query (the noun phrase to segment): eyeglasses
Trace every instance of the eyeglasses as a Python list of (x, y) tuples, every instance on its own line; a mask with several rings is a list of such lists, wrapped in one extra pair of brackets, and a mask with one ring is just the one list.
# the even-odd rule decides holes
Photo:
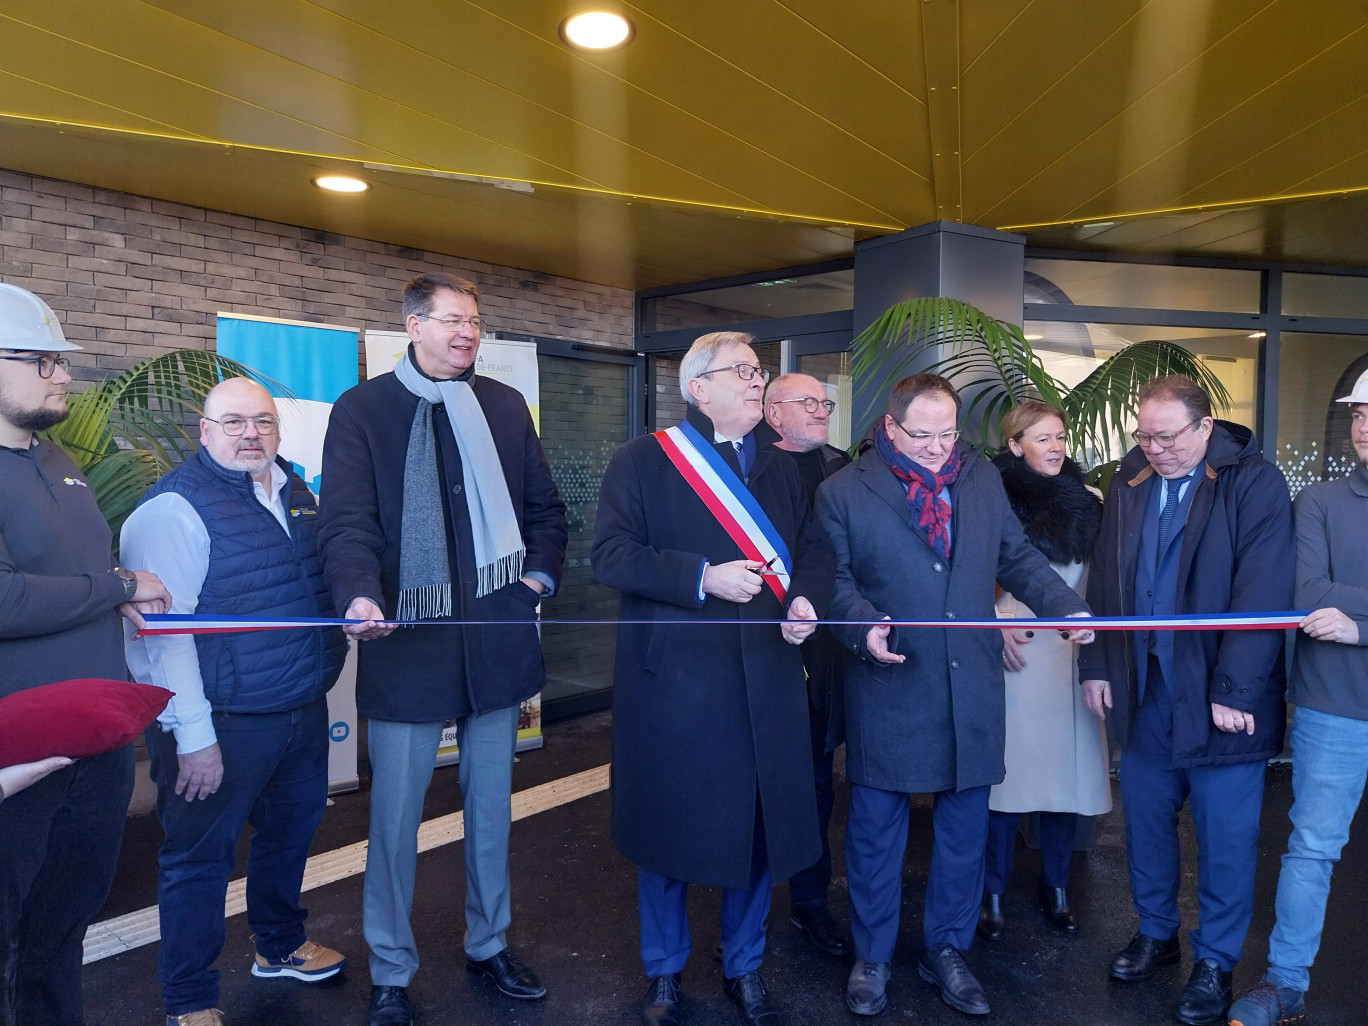
[(702, 377), (728, 370), (734, 371), (739, 378), (744, 381), (750, 381), (758, 374), (763, 382), (770, 381), (770, 372), (761, 367), (744, 363), (733, 364), (700, 372), (696, 377)]
[(56, 368), (60, 367), (65, 371), (69, 371), (71, 361), (65, 357), (43, 355), (41, 356), (2, 356), (0, 360), (31, 363), (36, 364), (39, 376), (44, 379), (51, 378), (55, 372)]
[(467, 317), (460, 316), (442, 317), (437, 317), (430, 315), (420, 315), (420, 319), (433, 321), (449, 331), (458, 331), (468, 326), (477, 333), (481, 330), (483, 322), (479, 316)]
[(915, 433), (910, 432), (890, 416), (889, 418), (907, 437), (916, 447), (928, 447), (933, 440), (939, 440), (942, 446), (947, 447), (953, 446), (961, 434), (960, 430), (952, 430), (935, 434), (919, 432)]
[(1146, 447), (1152, 443), (1157, 445), (1162, 449), (1170, 449), (1176, 444), (1179, 437), (1185, 432), (1195, 427), (1201, 423), (1200, 419), (1192, 422), (1175, 432), (1158, 433), (1154, 434), (1138, 431), (1131, 432), (1131, 436), (1139, 446)]
[(249, 421), (254, 425), (259, 435), (272, 435), (277, 433), (280, 418), (269, 415), (261, 415), (250, 418), (231, 416), (220, 419), (206, 417), (203, 419), (219, 424), (224, 434), (231, 437), (241, 436), (245, 431)]
[(809, 396), (808, 397), (779, 400), (775, 400), (772, 404), (776, 405), (788, 403), (802, 403), (804, 411), (810, 414), (815, 414), (820, 406), (830, 415), (836, 407), (836, 401), (828, 399), (822, 400)]

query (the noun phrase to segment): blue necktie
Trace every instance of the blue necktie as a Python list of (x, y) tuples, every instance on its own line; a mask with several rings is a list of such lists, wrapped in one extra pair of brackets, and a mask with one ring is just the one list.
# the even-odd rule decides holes
[(733, 444), (736, 450), (739, 464), (743, 481), (748, 479), (749, 474), (751, 467), (750, 455), (747, 451), (743, 440), (735, 440)]
[(1167, 497), (1159, 516), (1158, 533), (1158, 541), (1156, 553), (1156, 568), (1159, 563), (1171, 530), (1180, 498), (1180, 486), (1186, 478), (1167, 481)]

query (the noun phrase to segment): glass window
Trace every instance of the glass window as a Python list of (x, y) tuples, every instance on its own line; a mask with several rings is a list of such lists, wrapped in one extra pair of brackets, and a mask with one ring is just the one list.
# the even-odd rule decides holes
[[(545, 620), (567, 619), (615, 621), (618, 616), (618, 593), (595, 582), (589, 559), (602, 477), (614, 450), (626, 440), (630, 377), (629, 367), (621, 364), (541, 355), (539, 359), (541, 437), (551, 472), (567, 509), (569, 537), (561, 582), (556, 594), (542, 603)], [(541, 696), (545, 705), (611, 688), (617, 628), (612, 624), (544, 624), (540, 630), (548, 680)]]
[(796, 371), (813, 376), (822, 383), (828, 397), (837, 404), (829, 420), (829, 444), (842, 449), (848, 449), (851, 441), (852, 394), (851, 357), (848, 351), (798, 356)]
[[(1256, 411), (1259, 334), (1218, 329), (1028, 321), (1024, 326), (1024, 334), (1050, 373), (1069, 387), (1076, 385), (1116, 353), (1136, 342), (1158, 340), (1176, 342), (1197, 356), (1224, 385), (1232, 400), (1231, 408), (1215, 410), (1218, 417), (1253, 428)], [(1119, 445), (1115, 452), (1086, 454), (1089, 465), (1120, 457), (1129, 446), (1128, 438), (1124, 447)]]
[(1356, 380), (1368, 367), (1368, 337), (1284, 332), (1281, 345), (1281, 372), (1278, 393), (1278, 434), (1276, 460), (1294, 495), (1309, 483), (1346, 477), (1358, 459), (1349, 437), (1350, 406), (1334, 401), (1350, 393)]
[(1282, 277), (1282, 313), (1292, 316), (1316, 316), (1358, 318), (1368, 318), (1368, 276), (1286, 273)]
[(1205, 311), (1260, 312), (1261, 272), (1246, 270), (1063, 259), (1027, 258), (1025, 262), (1025, 303)]
[(696, 328), (703, 329), (716, 325), (847, 310), (853, 309), (854, 270), (847, 270), (807, 275), (669, 296), (647, 298), (642, 301), (643, 330), (649, 332)]

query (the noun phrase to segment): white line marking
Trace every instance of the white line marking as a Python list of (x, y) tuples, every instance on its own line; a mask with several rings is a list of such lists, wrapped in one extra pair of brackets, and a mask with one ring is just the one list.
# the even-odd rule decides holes
[[(85, 936), (83, 963), (87, 964), (160, 941), (158, 907), (155, 905), (90, 925)], [(516, 821), (609, 789), (609, 764), (600, 766), (515, 793), (511, 799), (512, 819)], [(362, 841), (310, 857), (307, 862), (302, 891), (309, 891), (361, 873), (365, 870), (367, 842)], [(418, 833), (418, 849), (420, 853), (462, 840), (464, 836), (463, 814), (459, 811), (421, 824)], [(237, 879), (229, 883), (225, 911), (226, 918), (246, 912), (245, 879)]]

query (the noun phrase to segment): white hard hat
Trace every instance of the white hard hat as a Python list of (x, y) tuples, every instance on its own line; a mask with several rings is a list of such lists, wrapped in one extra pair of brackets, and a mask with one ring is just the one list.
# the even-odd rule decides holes
[(55, 313), (42, 299), (21, 287), (7, 283), (0, 283), (0, 350), (58, 352), (81, 350), (80, 346), (67, 341)]
[(1335, 401), (1356, 404), (1368, 404), (1368, 370), (1365, 370), (1358, 378), (1350, 394)]

